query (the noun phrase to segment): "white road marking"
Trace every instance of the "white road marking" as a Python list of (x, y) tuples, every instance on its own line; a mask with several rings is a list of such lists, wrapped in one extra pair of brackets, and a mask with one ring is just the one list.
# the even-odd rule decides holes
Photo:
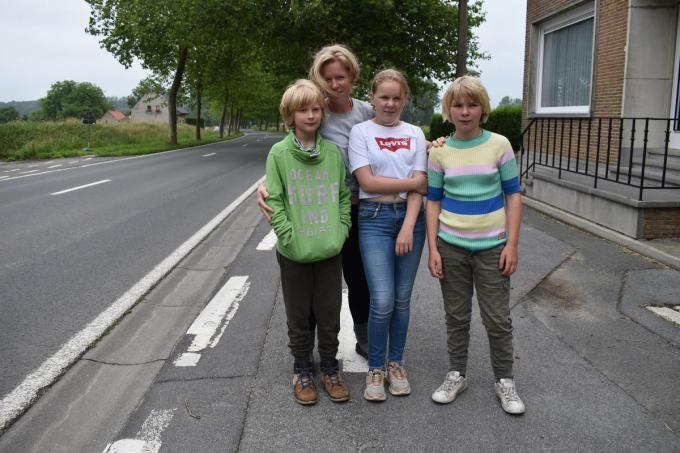
[(248, 144), (243, 144), (242, 147), (246, 147), (247, 145)]
[(6, 170), (6, 172), (15, 172), (21, 170), (19, 169), (14, 169), (10, 170)]
[(57, 192), (52, 193), (49, 195), (58, 195), (63, 194), (77, 190), (109, 182), (112, 181), (109, 179), (105, 179), (107, 180), (102, 180), (88, 184), (83, 185), (68, 189)]
[(167, 427), (171, 421), (177, 408), (166, 410), (152, 410), (137, 434), (137, 439), (122, 439), (108, 445), (103, 453), (158, 453), (162, 445), (161, 438), (162, 433)]
[(344, 372), (364, 373), (368, 372), (368, 366), (366, 360), (355, 352), (356, 339), (353, 328), (353, 323), (350, 310), (349, 309), (347, 289), (343, 289), (341, 315), (341, 328), (338, 336), (339, 344), (337, 359), (342, 361)]
[(94, 158), (90, 157), (86, 157), (88, 158), (83, 159), (83, 161), (88, 161)]
[(648, 310), (663, 318), (680, 327), (680, 311), (678, 311), (678, 307), (674, 307), (675, 309), (667, 307), (645, 306)]
[(0, 179), (8, 178), (11, 176), (7, 175), (3, 175), (5, 176), (0, 176)]
[(180, 367), (192, 367), (197, 365), (201, 357), (201, 354), (195, 353), (186, 352), (179, 355), (177, 359), (173, 362), (175, 366)]
[(35, 165), (30, 165), (26, 167), (28, 168), (33, 168), (39, 166), (39, 164), (33, 164)]
[(261, 240), (261, 242), (257, 245), (256, 250), (272, 250), (275, 245), (276, 245), (277, 241), (277, 237), (273, 229)]
[(54, 160), (50, 161), (44, 163), (47, 165), (48, 165), (54, 162)]
[(21, 172), (21, 174), (28, 174), (36, 172), (38, 172), (41, 170), (28, 170), (30, 171)]
[(79, 163), (79, 160), (77, 160), (68, 162), (66, 163), (70, 165), (77, 163)]
[[(209, 346), (213, 348), (218, 344), (228, 324), (235, 314), (240, 302), (246, 295), (250, 286), (247, 276), (235, 276), (230, 278), (200, 313), (188, 329), (186, 334), (195, 336), (187, 350), (188, 354), (194, 353), (193, 357), (182, 353), (174, 362), (175, 366), (183, 367), (196, 365), (200, 359), (200, 352)], [(218, 328), (222, 329), (217, 333)]]
[(48, 169), (57, 168), (62, 166), (62, 164), (57, 164), (55, 165), (54, 165), (47, 167)]
[(0, 432), (4, 429), (11, 421), (24, 411), (32, 402), (36, 400), (40, 391), (49, 386), (95, 342), (143, 296), (153, 287), (230, 214), (265, 181), (264, 175), (221, 212), (169, 255), (152, 270), (111, 305), (82, 330), (76, 334), (53, 355), (47, 359), (15, 388), (0, 401)]
[(210, 154), (206, 154), (201, 157), (207, 157), (212, 156), (218, 154), (216, 153), (208, 153)]

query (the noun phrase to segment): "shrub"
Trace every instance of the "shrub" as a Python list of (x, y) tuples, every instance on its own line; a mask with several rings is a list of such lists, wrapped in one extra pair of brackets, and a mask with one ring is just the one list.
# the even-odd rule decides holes
[[(189, 117), (187, 118), (186, 119), (186, 124), (195, 126), (196, 124), (197, 118), (193, 117)], [(201, 118), (200, 125), (201, 129), (205, 127), (205, 118)]]
[[(491, 112), (487, 121), (483, 126), (484, 129), (503, 135), (508, 138), (514, 150), (519, 150), (521, 129), (522, 109), (521, 105), (500, 106)], [(454, 132), (455, 128), (450, 122), (443, 122), (441, 114), (434, 114), (432, 120), (430, 128), (429, 139), (433, 140), (439, 137), (447, 136)]]
[(454, 128), (452, 124), (448, 122), (444, 122), (441, 114), (435, 113), (437, 114), (433, 114), (430, 126), (429, 137), (430, 140), (433, 140), (443, 136), (447, 136), (453, 132)]
[(508, 138), (514, 150), (519, 150), (521, 129), (522, 109), (522, 105), (509, 105), (500, 107), (492, 111), (484, 128), (490, 131), (503, 135)]

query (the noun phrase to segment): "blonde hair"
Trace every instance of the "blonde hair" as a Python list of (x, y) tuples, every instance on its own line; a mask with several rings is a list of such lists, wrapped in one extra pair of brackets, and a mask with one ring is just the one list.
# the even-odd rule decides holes
[(325, 65), (337, 61), (348, 71), (351, 85), (353, 86), (359, 78), (359, 74), (360, 70), (358, 61), (355, 55), (346, 46), (339, 44), (335, 44), (326, 46), (319, 50), (316, 54), (308, 75), (309, 79), (315, 83), (325, 92), (329, 92), (330, 90), (322, 74), (322, 71)]
[(321, 91), (315, 84), (308, 80), (304, 79), (300, 79), (288, 86), (283, 95), (279, 107), (279, 111), (283, 119), (285, 124), (288, 129), (294, 129), (294, 115), (296, 111), (309, 105), (316, 103), (324, 111), (326, 107), (326, 101)]
[(454, 102), (466, 97), (481, 105), (482, 109), (482, 116), (479, 124), (484, 124), (488, 119), (491, 110), (489, 96), (480, 79), (469, 75), (465, 75), (454, 80), (445, 91), (442, 102), (442, 116), (444, 120), (451, 121), (449, 114), (450, 109)]
[(375, 94), (377, 90), (379, 85), (387, 81), (395, 81), (401, 85), (404, 96), (404, 100), (408, 100), (410, 92), (408, 84), (405, 78), (401, 72), (395, 69), (386, 69), (379, 72), (374, 76), (371, 87), (371, 95)]

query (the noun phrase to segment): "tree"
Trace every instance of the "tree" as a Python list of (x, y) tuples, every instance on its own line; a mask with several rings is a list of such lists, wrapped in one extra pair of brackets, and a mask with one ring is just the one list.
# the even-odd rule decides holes
[(6, 123), (11, 121), (15, 121), (19, 120), (21, 116), (19, 112), (12, 106), (7, 106), (9, 107), (0, 108), (0, 123)]
[[(338, 42), (348, 45), (359, 57), (362, 67), (362, 74), (358, 89), (359, 94), (365, 93), (374, 73), (387, 67), (395, 67), (405, 74), (415, 96), (428, 87), (421, 81), (429, 79), (450, 80), (455, 73), (457, 49), (457, 4), (446, 0), (402, 0), (398, 1), (370, 0), (359, 2), (352, 0), (338, 0), (334, 2), (263, 0), (259, 31), (265, 44), (263, 48), (267, 55), (266, 64), (274, 73), (287, 75), (289, 81), (306, 74), (315, 51), (326, 44)], [(467, 67), (475, 68), (477, 60), (485, 56), (478, 51), (478, 42), (472, 31), (485, 20), (480, 2), (475, 2), (468, 7), (468, 42)]]
[(79, 118), (83, 117), (86, 113), (90, 112), (96, 117), (102, 116), (106, 111), (111, 109), (111, 105), (104, 95), (103, 91), (97, 86), (87, 82), (78, 83), (71, 80), (67, 80), (53, 83), (45, 98), (40, 99), (41, 108), (39, 115), (48, 120), (58, 120), (73, 117)]
[(498, 105), (498, 107), (514, 105), (521, 105), (522, 103), (522, 99), (520, 98), (512, 98), (509, 96), (504, 96), (501, 100)]
[(170, 126), (169, 139), (171, 144), (177, 144), (177, 93), (180, 87), (191, 41), (191, 32), (199, 26), (196, 14), (199, 10), (197, 1), (179, 0), (169, 2), (133, 0), (86, 0), (90, 4), (91, 14), (87, 31), (94, 36), (104, 36), (100, 42), (104, 48), (110, 52), (126, 67), (130, 67), (135, 58), (141, 60), (142, 66), (149, 69), (163, 77), (172, 77), (168, 100)]
[(468, 4), (467, 0), (459, 0), (458, 3), (458, 31), (457, 29), (458, 37), (456, 63), (456, 77), (460, 77), (467, 74), (467, 49), (468, 39), (467, 35), (468, 23)]

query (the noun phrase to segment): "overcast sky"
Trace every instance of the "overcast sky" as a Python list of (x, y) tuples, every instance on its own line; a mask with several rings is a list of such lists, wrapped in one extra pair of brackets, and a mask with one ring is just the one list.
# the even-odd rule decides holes
[[(148, 74), (138, 64), (127, 70), (107, 52), (100, 48), (97, 38), (85, 33), (89, 15), (89, 6), (81, 0), (0, 0), (0, 98), (1, 102), (31, 100), (44, 97), (52, 83), (63, 80), (88, 81), (102, 88), (106, 96), (128, 96), (137, 83)], [(494, 107), (503, 96), (521, 97), (523, 64), (526, 0), (484, 0), (487, 19), (478, 32), (481, 49), (491, 55), (491, 59), (480, 64), (483, 80), (489, 91)]]

